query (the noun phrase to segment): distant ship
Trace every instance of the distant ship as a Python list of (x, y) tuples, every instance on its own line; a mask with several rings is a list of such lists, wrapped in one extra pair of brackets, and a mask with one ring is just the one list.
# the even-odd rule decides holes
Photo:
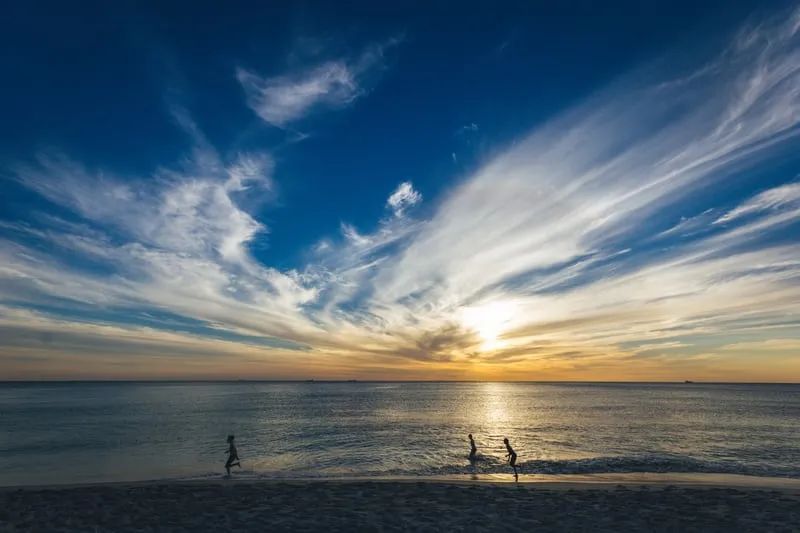
[(684, 383), (687, 384), (693, 384), (694, 382), (690, 380), (685, 380)]

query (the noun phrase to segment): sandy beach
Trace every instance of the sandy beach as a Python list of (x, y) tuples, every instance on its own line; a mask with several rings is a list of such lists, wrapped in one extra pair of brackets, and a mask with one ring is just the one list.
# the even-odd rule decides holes
[(641, 475), (631, 479), (624, 476), (585, 476), (523, 479), (520, 483), (501, 482), (495, 479), (470, 480), (465, 478), (412, 480), (404, 479), (302, 481), (252, 481), (242, 480), (118, 483), (79, 486), (0, 488), (0, 531), (287, 531), (291, 530), (362, 531), (429, 531), (440, 530), (489, 531), (796, 531), (800, 522), (800, 480), (762, 480), (733, 476), (728, 479), (711, 476), (672, 477)]

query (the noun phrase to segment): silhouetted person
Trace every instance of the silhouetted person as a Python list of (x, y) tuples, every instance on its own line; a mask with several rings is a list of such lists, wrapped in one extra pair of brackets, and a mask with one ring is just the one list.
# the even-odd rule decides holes
[(518, 474), (516, 466), (517, 454), (510, 445), (508, 439), (504, 437), (504, 443), (506, 447), (507, 451), (506, 457), (508, 458), (508, 462), (512, 467), (514, 471), (515, 480), (518, 480)]
[(230, 475), (230, 470), (233, 465), (241, 467), (237, 449), (234, 443), (234, 435), (230, 435), (226, 438), (229, 445), (228, 452), (228, 459), (225, 465), (226, 470), (229, 477)]
[(475, 462), (477, 453), (477, 448), (474, 440), (472, 434), (469, 434), (468, 436), (470, 444), (471, 449), (468, 457), (471, 462)]

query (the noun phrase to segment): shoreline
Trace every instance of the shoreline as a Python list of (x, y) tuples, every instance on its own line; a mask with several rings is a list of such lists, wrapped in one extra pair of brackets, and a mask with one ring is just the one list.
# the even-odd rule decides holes
[(0, 531), (281, 531), (475, 531), (594, 531), (599, 533), (627, 531), (790, 531), (800, 520), (800, 480), (722, 475), (639, 475), (526, 476), (518, 483), (488, 476), (476, 480), (464, 475), (438, 478), (237, 479), (170, 480), (72, 485), (8, 487), (0, 488)]
[(511, 474), (468, 474), (437, 476), (357, 476), (327, 477), (234, 477), (173, 478), (127, 481), (113, 481), (19, 485), (0, 485), (0, 492), (45, 490), (52, 491), (93, 488), (130, 488), (152, 486), (196, 486), (201, 487), (206, 485), (347, 484), (374, 483), (385, 484), (497, 485), (521, 485), (546, 489), (566, 490), (581, 489), (607, 489), (619, 486), (636, 487), (679, 487), (783, 491), (800, 493), (800, 478), (760, 476), (720, 473), (659, 473), (638, 472), (634, 473), (558, 474), (520, 474), (517, 482)]

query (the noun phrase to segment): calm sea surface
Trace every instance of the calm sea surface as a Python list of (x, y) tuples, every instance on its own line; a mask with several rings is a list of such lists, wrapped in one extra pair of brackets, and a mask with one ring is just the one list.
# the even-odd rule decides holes
[[(243, 477), (303, 477), (393, 475), (435, 475), (508, 472), (502, 440), (506, 435), (517, 452), (522, 473), (677, 472), (708, 472), (800, 477), (800, 385), (453, 383), (85, 383), (9, 384), (0, 384), (0, 485), (219, 476), (224, 472), (227, 433), (235, 433), (244, 469), (235, 473)], [(472, 467), (467, 460), (469, 432), (473, 433), (483, 458)]]

